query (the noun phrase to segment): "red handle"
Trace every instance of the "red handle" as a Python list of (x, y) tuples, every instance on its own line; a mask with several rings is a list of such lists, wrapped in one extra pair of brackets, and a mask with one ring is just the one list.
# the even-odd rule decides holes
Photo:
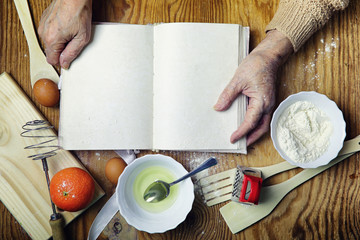
[[(249, 202), (257, 205), (259, 200), (261, 187), (262, 185), (262, 178), (256, 177), (254, 176), (244, 175), (241, 192), (239, 200), (241, 201), (239, 202)], [(251, 185), (249, 197), (246, 199), (245, 199), (248, 183), (249, 181)]]

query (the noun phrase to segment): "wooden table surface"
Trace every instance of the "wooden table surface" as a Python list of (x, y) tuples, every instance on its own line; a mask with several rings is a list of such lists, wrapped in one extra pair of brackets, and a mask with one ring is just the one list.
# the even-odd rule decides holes
[[(245, 230), (235, 235), (231, 233), (219, 211), (224, 203), (209, 208), (203, 202), (200, 190), (196, 188), (196, 198), (192, 210), (184, 222), (175, 229), (162, 234), (150, 234), (138, 231), (131, 227), (117, 214), (101, 235), (100, 239), (276, 239), (319, 239), (360, 239), (360, 155), (356, 154), (305, 183), (287, 195), (269, 216)], [(347, 127), (347, 140), (360, 134), (360, 18), (360, 1), (352, 1), (346, 10), (335, 14), (323, 29), (315, 34), (279, 71), (277, 85), (277, 104), (289, 95), (301, 91), (315, 91), (325, 94), (331, 99), (335, 101), (343, 112)], [(93, 20), (139, 24), (166, 22), (205, 22), (242, 24), (251, 28), (251, 50), (265, 37), (264, 29), (276, 11), (279, 0), (260, 0), (256, 1), (232, 0), (126, 0), (94, 0)], [(54, 126), (58, 127), (59, 108), (45, 108), (36, 103), (30, 86), (29, 55), (27, 44), (13, 1), (9, 0), (0, 0), (0, 73), (6, 71), (15, 79), (40, 110)], [(117, 155), (112, 151), (76, 151), (74, 153), (90, 172), (106, 192), (106, 196), (65, 228), (69, 239), (85, 239), (95, 216), (116, 188), (105, 178), (104, 169), (107, 159)], [(220, 161), (217, 167), (209, 170), (209, 174), (220, 172), (240, 164), (247, 166), (265, 166), (283, 161), (272, 145), (269, 133), (249, 148), (247, 155), (233, 154), (214, 154)], [(0, 239), (28, 239), (30, 238), (2, 203), (0, 203)], [(191, 170), (210, 155), (205, 153), (161, 151), (162, 154), (171, 156), (183, 164), (187, 170)], [(36, 29), (38, 27), (41, 15), (51, 0), (28, 0)], [(299, 170), (291, 170), (270, 180), (269, 184), (281, 182), (295, 175)], [(152, 152), (142, 151), (139, 156)]]

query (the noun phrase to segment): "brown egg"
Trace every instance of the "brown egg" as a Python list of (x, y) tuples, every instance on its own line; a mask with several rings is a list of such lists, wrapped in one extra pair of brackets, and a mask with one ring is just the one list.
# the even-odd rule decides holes
[(40, 79), (34, 84), (33, 89), (33, 91), (36, 101), (42, 105), (48, 107), (52, 107), (58, 104), (60, 96), (60, 95), (57, 84), (52, 81), (53, 80), (47, 79)]
[(105, 175), (106, 177), (111, 183), (116, 184), (117, 184), (118, 180), (119, 177), (124, 170), (127, 165), (125, 161), (121, 158), (117, 157), (115, 157), (108, 160), (105, 167)]

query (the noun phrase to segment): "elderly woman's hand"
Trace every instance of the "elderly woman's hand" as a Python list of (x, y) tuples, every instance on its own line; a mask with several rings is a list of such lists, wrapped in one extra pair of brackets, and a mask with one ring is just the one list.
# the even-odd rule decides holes
[(53, 65), (59, 65), (65, 69), (69, 68), (70, 64), (79, 54), (84, 47), (89, 42), (91, 35), (92, 1), (90, 0), (54, 0), (44, 12), (42, 16), (38, 30), (40, 36), (44, 42), (45, 46), (45, 52), (48, 62)]
[(269, 126), (274, 105), (275, 105), (275, 85), (278, 68), (285, 62), (288, 57), (293, 51), (293, 46), (286, 36), (275, 30), (268, 32), (266, 37), (240, 64), (233, 78), (228, 85), (223, 91), (214, 107), (215, 110), (220, 111), (227, 110), (240, 93), (248, 96), (249, 102), (244, 121), (232, 135), (230, 139), (232, 144), (247, 134), (247, 145), (250, 145), (261, 137), (265, 133), (269, 130)]

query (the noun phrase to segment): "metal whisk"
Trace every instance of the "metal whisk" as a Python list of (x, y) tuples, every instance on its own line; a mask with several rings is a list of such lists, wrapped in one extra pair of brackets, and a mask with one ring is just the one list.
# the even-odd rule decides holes
[[(54, 128), (48, 121), (44, 120), (33, 120), (35, 121), (30, 121), (21, 127), (24, 131), (20, 134), (22, 137), (37, 138), (44, 140), (38, 143), (27, 146), (24, 149), (46, 150), (29, 156), (27, 157), (36, 160), (42, 160), (43, 169), (45, 173), (49, 194), (50, 195), (50, 180), (48, 170), (47, 158), (51, 157), (56, 155), (56, 151), (61, 148), (57, 145), (52, 145), (57, 138), (55, 134), (45, 133)], [(54, 240), (57, 239), (61, 240), (65, 239), (64, 229), (64, 220), (61, 214), (57, 213), (55, 205), (50, 197), (50, 200), (53, 212), (50, 217), (50, 225), (52, 229), (53, 237)]]
[(28, 156), (28, 158), (32, 158), (34, 160), (40, 160), (46, 158), (51, 157), (56, 155), (56, 151), (59, 149), (59, 145), (49, 145), (49, 144), (57, 139), (56, 135), (52, 134), (53, 135), (41, 135), (41, 133), (43, 133), (47, 130), (55, 128), (47, 121), (43, 120), (33, 120), (35, 121), (30, 121), (23, 125), (22, 128), (24, 130), (21, 134), (22, 137), (49, 139), (42, 142), (25, 147), (25, 149), (51, 149), (50, 151), (48, 150), (45, 152), (39, 153), (32, 155)]

